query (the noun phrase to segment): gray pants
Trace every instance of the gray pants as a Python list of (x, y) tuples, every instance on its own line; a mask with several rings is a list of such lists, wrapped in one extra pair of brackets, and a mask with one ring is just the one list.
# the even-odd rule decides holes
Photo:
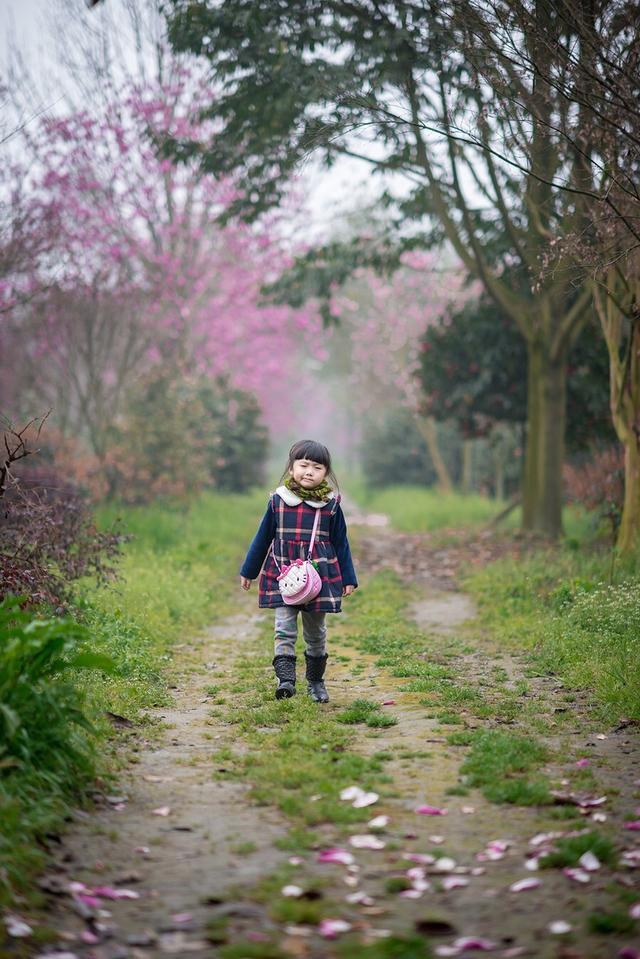
[(303, 633), (306, 649), (310, 656), (320, 656), (326, 653), (326, 635), (325, 612), (315, 612), (300, 610), (299, 608), (286, 605), (275, 609), (275, 634), (274, 655), (295, 655), (295, 646), (297, 638), (297, 616), (300, 611), (302, 616)]

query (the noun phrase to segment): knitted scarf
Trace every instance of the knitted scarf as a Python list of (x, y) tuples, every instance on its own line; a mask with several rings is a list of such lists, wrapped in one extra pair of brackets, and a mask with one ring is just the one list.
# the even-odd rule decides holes
[(300, 485), (290, 476), (284, 483), (285, 487), (298, 497), (304, 501), (311, 500), (325, 502), (329, 500), (329, 495), (332, 491), (332, 487), (325, 481), (314, 488), (310, 489), (305, 488)]

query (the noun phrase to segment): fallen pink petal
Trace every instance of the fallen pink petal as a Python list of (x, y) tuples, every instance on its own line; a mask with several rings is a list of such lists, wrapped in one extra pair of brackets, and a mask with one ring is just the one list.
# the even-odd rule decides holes
[(98, 897), (90, 895), (86, 893), (81, 893), (74, 896), (77, 900), (90, 908), (97, 909), (100, 905), (100, 900)]
[(601, 866), (600, 862), (592, 852), (588, 851), (579, 858), (579, 865), (587, 872), (597, 871)]
[(455, 876), (448, 876), (443, 878), (441, 882), (442, 888), (446, 891), (450, 891), (459, 888), (463, 888), (469, 885), (469, 880), (463, 877)]
[(395, 705), (396, 703), (395, 699), (390, 699), (382, 702), (382, 706)]
[(99, 944), (100, 940), (99, 936), (89, 930), (83, 930), (80, 934), (80, 940), (89, 945), (94, 945)]
[(570, 923), (564, 920), (556, 920), (549, 923), (547, 927), (549, 932), (554, 935), (564, 935), (568, 933), (573, 929)]
[(444, 837), (441, 835), (431, 835), (427, 838), (429, 838), (430, 842), (436, 845), (439, 845), (444, 843)]
[(537, 834), (529, 840), (529, 844), (533, 846), (538, 846), (547, 844), (553, 840), (564, 836), (565, 832), (554, 831), (556, 832), (540, 833)]
[(345, 898), (347, 902), (354, 904), (358, 904), (366, 906), (370, 906), (374, 905), (374, 899), (367, 894), (362, 889), (353, 893), (348, 894)]
[(408, 899), (417, 899), (422, 897), (423, 891), (413, 888), (409, 889), (402, 890), (399, 894), (400, 897)]
[(433, 865), (433, 869), (438, 872), (450, 872), (455, 869), (457, 864), (455, 860), (449, 857), (442, 857), (437, 859)]
[(618, 959), (640, 959), (640, 952), (632, 947), (622, 947), (617, 954)]
[(346, 801), (352, 801), (365, 792), (362, 788), (356, 785), (344, 788), (340, 793), (340, 799)]
[(461, 812), (466, 815), (470, 815), (475, 813), (475, 807), (470, 805), (465, 805), (461, 807)]
[(349, 931), (352, 927), (351, 924), (343, 920), (326, 918), (322, 920), (319, 925), (319, 932), (322, 937), (328, 939), (335, 939), (339, 935)]
[(297, 856), (292, 856), (288, 858), (289, 865), (290, 864), (296, 866), (300, 865), (303, 863), (303, 859), (301, 857)]
[(103, 886), (101, 887), (97, 887), (92, 890), (94, 896), (115, 900), (128, 899), (132, 900), (140, 898), (140, 893), (136, 891), (128, 889), (121, 889)]
[(413, 853), (405, 854), (404, 858), (408, 861), (414, 862), (426, 865), (432, 865), (436, 861), (434, 856), (429, 854)]
[(577, 767), (582, 768), (587, 767), (591, 765), (591, 761), (589, 759), (585, 758), (580, 758), (582, 759), (577, 760), (575, 764)]
[(624, 823), (624, 828), (628, 830), (635, 831), (640, 831), (640, 819), (636, 820), (628, 821)]
[(367, 824), (369, 828), (378, 829), (383, 829), (389, 824), (390, 818), (388, 815), (379, 815), (368, 822)]
[(563, 872), (570, 880), (583, 884), (590, 882), (590, 877), (588, 873), (582, 869), (569, 867), (564, 867)]
[(469, 937), (463, 937), (454, 941), (453, 945), (462, 951), (469, 950), (490, 951), (497, 948), (496, 943), (489, 939)]
[(377, 836), (369, 834), (358, 834), (350, 837), (350, 844), (356, 848), (377, 850), (385, 848), (386, 843)]
[(629, 914), (631, 918), (636, 919), (640, 919), (640, 901), (630, 906), (629, 910)]
[(364, 808), (377, 802), (379, 798), (378, 794), (374, 792), (367, 793), (363, 793), (354, 799), (352, 804), (354, 808)]
[(607, 797), (605, 796), (595, 798), (593, 797), (587, 797), (579, 799), (578, 805), (584, 808), (589, 808), (599, 806), (603, 804), (607, 801)]
[(319, 853), (317, 857), (317, 862), (328, 863), (333, 863), (345, 865), (353, 864), (354, 860), (353, 855), (348, 851), (342, 848), (337, 847), (324, 850)]
[(160, 816), (165, 817), (169, 815), (171, 811), (171, 807), (167, 806), (163, 806), (152, 810), (152, 814)]
[(516, 893), (531, 890), (537, 888), (541, 885), (541, 881), (536, 878), (525, 878), (511, 884), (509, 888), (511, 892), (515, 892)]
[(415, 879), (412, 883), (412, 889), (421, 893), (431, 889), (431, 885), (429, 881), (425, 879)]
[(177, 913), (172, 915), (171, 919), (174, 923), (178, 923), (178, 924), (190, 922), (193, 918), (193, 914), (188, 912), (184, 912), (182, 913)]
[(33, 933), (33, 928), (19, 917), (10, 915), (4, 919), (7, 932), (11, 937), (18, 938), (25, 938), (31, 936)]
[(296, 885), (290, 884), (292, 885), (285, 885), (281, 890), (281, 894), (286, 897), (291, 897), (295, 898), (299, 897), (303, 895), (303, 889)]
[(58, 952), (60, 951), (51, 952), (39, 953), (34, 959), (80, 959), (80, 957), (75, 953), (68, 951)]
[(447, 810), (440, 808), (428, 805), (422, 805), (416, 808), (415, 812), (422, 815), (437, 816), (442, 816), (447, 815)]

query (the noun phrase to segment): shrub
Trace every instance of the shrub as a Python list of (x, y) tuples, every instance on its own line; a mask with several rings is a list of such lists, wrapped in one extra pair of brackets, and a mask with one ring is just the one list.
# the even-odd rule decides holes
[(99, 531), (94, 524), (88, 503), (73, 484), (61, 479), (56, 469), (46, 465), (31, 466), (31, 461), (23, 462), (17, 468), (19, 475), (13, 474), (13, 464), (33, 452), (22, 432), (8, 430), (5, 435), (8, 453), (5, 459), (7, 483), (2, 502), (3, 521), (0, 527), (0, 599), (8, 594), (21, 595), (31, 604), (47, 604), (58, 608), (69, 601), (71, 582), (89, 574), (101, 582), (113, 575), (115, 562), (123, 538), (115, 527), (108, 531)]
[(568, 500), (581, 505), (597, 514), (611, 524), (611, 529), (614, 539), (619, 526), (624, 498), (624, 454), (621, 446), (612, 446), (605, 449), (595, 452), (589, 460), (578, 466), (566, 464), (564, 470), (564, 478)]
[(108, 657), (87, 651), (89, 632), (71, 619), (55, 618), (40, 619), (21, 608), (20, 597), (6, 597), (0, 604), (0, 764), (3, 770), (25, 765), (33, 766), (40, 772), (57, 769), (65, 772), (73, 767), (86, 765), (89, 761), (84, 737), (78, 735), (79, 729), (89, 732), (91, 728), (83, 710), (82, 696), (69, 677), (76, 669), (87, 668), (113, 672), (114, 664)]
[(252, 394), (230, 387), (225, 378), (191, 377), (161, 370), (143, 379), (129, 395), (125, 411), (112, 433), (111, 443), (106, 458), (106, 468), (109, 478), (109, 495), (127, 504), (146, 504), (160, 498), (186, 499), (205, 488), (217, 488), (243, 492), (263, 482), (262, 466), (267, 456), (267, 430), (260, 421), (260, 409)]

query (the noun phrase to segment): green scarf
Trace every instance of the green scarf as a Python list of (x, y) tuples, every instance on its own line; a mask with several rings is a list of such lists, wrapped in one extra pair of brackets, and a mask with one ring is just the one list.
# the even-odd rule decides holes
[(304, 501), (311, 500), (325, 502), (329, 500), (329, 494), (333, 492), (332, 487), (325, 481), (314, 488), (308, 489), (301, 486), (290, 476), (284, 483), (285, 487), (298, 497)]

